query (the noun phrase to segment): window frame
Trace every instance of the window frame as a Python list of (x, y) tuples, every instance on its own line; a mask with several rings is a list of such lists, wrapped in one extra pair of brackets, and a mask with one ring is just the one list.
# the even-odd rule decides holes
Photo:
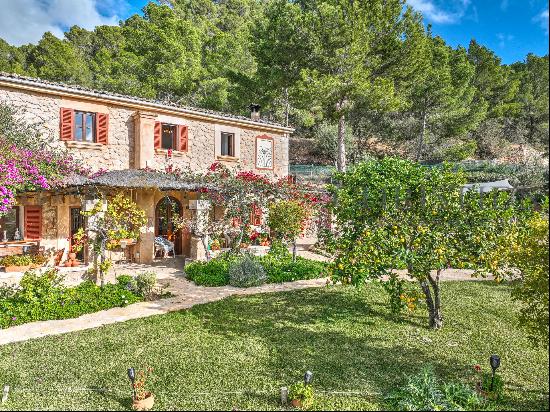
[[(78, 110), (74, 110), (73, 141), (83, 143), (97, 143), (97, 113)], [(86, 139), (87, 123), (87, 118), (91, 118), (91, 128), (92, 140), (90, 141)], [(81, 130), (81, 137), (79, 140), (77, 137), (77, 130)], [(81, 121), (81, 125), (79, 128), (77, 125), (77, 120), (80, 116)]]
[[(220, 156), (225, 157), (236, 157), (236, 152), (235, 148), (236, 144), (236, 134), (233, 132), (226, 132), (222, 131), (220, 134)], [(228, 149), (228, 153), (224, 153), (224, 137), (230, 138), (227, 145)]]
[[(178, 131), (178, 125), (177, 125), (170, 123), (160, 122), (161, 124), (161, 134), (160, 149), (165, 150), (179, 151), (179, 147), (178, 140), (179, 142)], [(172, 130), (172, 143), (170, 148), (167, 148), (163, 146), (164, 141), (163, 137), (164, 133), (164, 127), (170, 127)]]

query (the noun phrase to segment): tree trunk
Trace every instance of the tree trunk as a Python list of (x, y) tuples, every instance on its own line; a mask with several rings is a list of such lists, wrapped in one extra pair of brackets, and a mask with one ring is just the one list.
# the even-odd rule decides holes
[(346, 115), (342, 114), (339, 119), (338, 128), (338, 144), (337, 163), (337, 167), (338, 171), (342, 172), (346, 172), (346, 158), (345, 135), (345, 116)]
[(205, 250), (205, 255), (207, 263), (210, 259), (210, 252), (208, 248), (208, 245), (206, 239), (206, 235), (202, 235), (204, 236), (201, 236), (201, 241), (203, 246)]
[(292, 261), (295, 262), (296, 260), (297, 250), (297, 246), (296, 241), (295, 239), (292, 243)]
[(423, 148), (424, 144), (425, 136), (426, 125), (426, 121), (427, 115), (425, 110), (422, 114), (422, 124), (421, 131), (419, 137), (417, 153), (416, 157), (416, 161), (420, 161), (422, 157)]
[(440, 288), (440, 282), (439, 282), (441, 270), (438, 270), (435, 280), (429, 273), (426, 277), (426, 279), (420, 282), (421, 287), (425, 295), (429, 318), (429, 326), (434, 329), (440, 329), (443, 325), (443, 318), (441, 309)]
[(285, 126), (288, 127), (289, 123), (289, 100), (289, 95), (288, 88), (286, 88), (284, 89), (285, 101)]

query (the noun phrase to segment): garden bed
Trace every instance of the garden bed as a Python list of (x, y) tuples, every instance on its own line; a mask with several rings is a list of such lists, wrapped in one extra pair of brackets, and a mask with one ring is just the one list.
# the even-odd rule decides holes
[[(253, 256), (252, 259), (260, 264), (264, 268), (267, 283), (280, 283), (301, 280), (321, 278), (326, 276), (326, 263), (303, 258), (298, 256), (294, 262), (289, 254), (271, 254), (269, 253), (264, 256)], [(228, 253), (224, 253), (206, 262), (193, 262), (185, 266), (185, 272), (188, 279), (202, 286), (224, 286), (229, 284), (229, 266), (240, 258), (238, 255), (232, 255)]]
[(107, 283), (102, 288), (91, 281), (85, 281), (74, 287), (67, 287), (62, 284), (62, 279), (57, 270), (53, 269), (40, 273), (29, 271), (24, 274), (18, 286), (0, 286), (0, 329), (5, 329), (17, 325), (35, 321), (75, 318), (87, 313), (91, 313), (116, 307), (123, 307), (144, 300), (152, 300), (164, 297), (165, 293), (157, 293), (153, 290), (156, 280), (153, 274), (141, 274), (135, 278), (125, 275), (117, 277), (117, 283), (111, 284)]

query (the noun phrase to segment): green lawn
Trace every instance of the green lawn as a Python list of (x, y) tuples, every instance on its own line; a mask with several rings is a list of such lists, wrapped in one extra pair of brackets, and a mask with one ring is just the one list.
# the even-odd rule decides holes
[[(102, 328), (0, 347), (0, 384), (10, 384), (13, 390), (8, 401), (0, 409), (127, 409), (130, 404), (130, 389), (126, 374), (127, 367), (150, 365), (155, 369), (152, 389), (157, 398), (156, 409), (278, 409), (279, 387), (299, 381), (306, 369), (314, 371), (314, 385), (318, 393), (314, 409), (380, 409), (385, 407), (382, 395), (404, 381), (404, 374), (417, 373), (425, 364), (431, 364), (439, 376), (468, 382), (474, 364), (479, 363), (486, 367), (491, 352), (502, 356), (501, 372), (506, 384), (505, 398), (497, 409), (548, 409), (548, 352), (531, 349), (524, 333), (515, 324), (516, 304), (510, 301), (510, 287), (486, 282), (452, 282), (443, 284), (443, 297), (446, 325), (442, 331), (428, 331), (423, 311), (397, 321), (390, 316), (385, 305), (385, 295), (379, 286), (372, 285), (365, 291), (339, 287), (230, 298), (225, 300), (195, 307), (191, 310), (127, 322)], [(329, 391), (358, 391), (364, 394), (330, 394)], [(244, 392), (225, 395), (219, 392)], [(89, 389), (107, 388), (104, 392)]]

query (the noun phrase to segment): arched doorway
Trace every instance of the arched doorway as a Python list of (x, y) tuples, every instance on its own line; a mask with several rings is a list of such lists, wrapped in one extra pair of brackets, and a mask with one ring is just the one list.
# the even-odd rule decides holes
[(183, 212), (181, 203), (175, 198), (171, 196), (165, 196), (157, 203), (155, 211), (155, 236), (161, 236), (174, 243), (175, 255), (182, 255), (182, 233), (181, 229), (176, 231), (174, 229), (174, 217), (177, 216), (181, 217)]

